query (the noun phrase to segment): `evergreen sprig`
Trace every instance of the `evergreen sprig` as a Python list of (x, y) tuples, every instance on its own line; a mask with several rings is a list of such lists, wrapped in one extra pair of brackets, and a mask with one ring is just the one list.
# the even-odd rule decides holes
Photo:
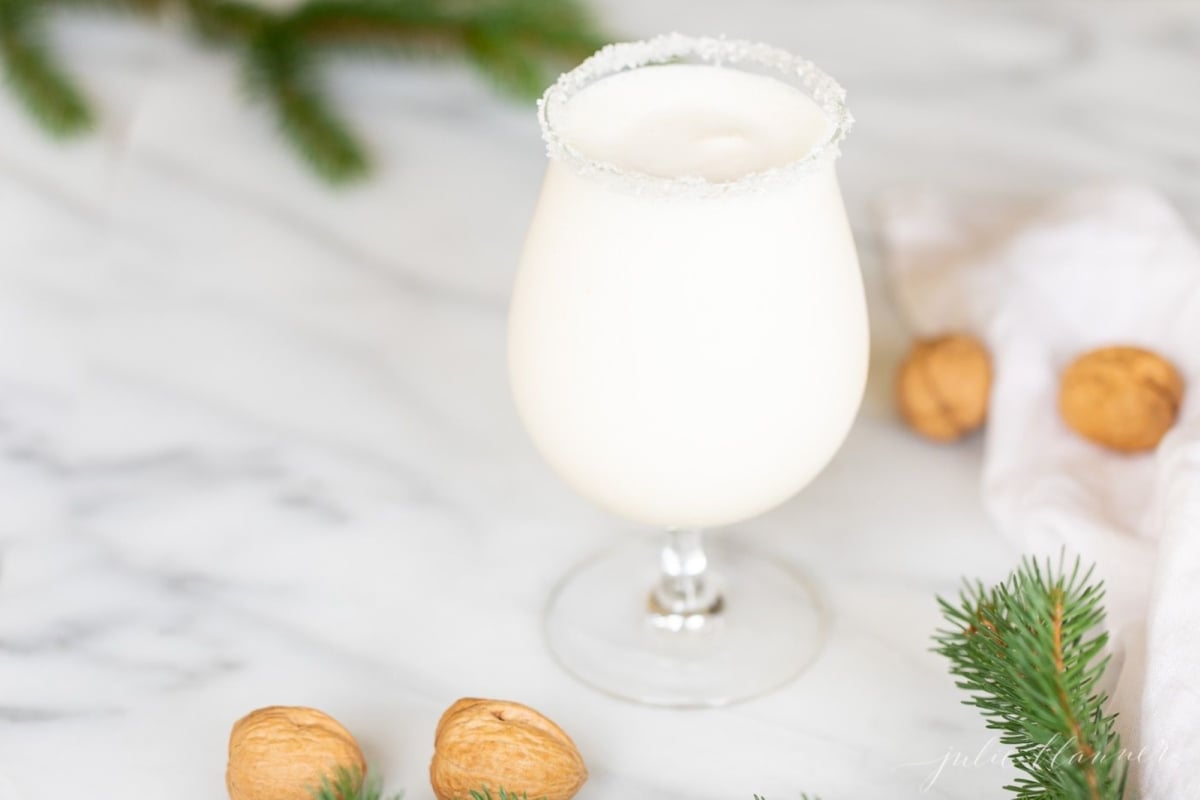
[(485, 787), (481, 790), (471, 790), (469, 800), (529, 800), (528, 795), (523, 793), (519, 797), (517, 794), (508, 792), (502, 788), (498, 790), (499, 794), (494, 797), (489, 788)]
[[(380, 780), (374, 776), (364, 778), (358, 770), (339, 766), (333, 776), (324, 776), (319, 786), (313, 787), (310, 793), (314, 800), (382, 800), (383, 794)], [(389, 800), (402, 800), (402, 794), (390, 795)]]
[[(319, 785), (312, 788), (310, 792), (313, 800), (384, 800), (380, 780), (374, 776), (364, 778), (358, 770), (339, 766), (332, 775), (323, 777)], [(471, 791), (469, 797), (461, 800), (530, 800), (526, 794), (518, 795), (500, 788), (495, 796), (488, 787)], [(402, 800), (402, 793), (389, 796), (388, 800)]]
[(275, 10), (249, 0), (0, 0), (0, 51), (10, 89), (46, 132), (62, 137), (80, 134), (92, 128), (95, 119), (83, 93), (45, 43), (45, 12), (52, 7), (88, 7), (139, 12), (154, 18), (174, 5), (202, 39), (240, 52), (249, 96), (270, 106), (286, 139), (320, 176), (333, 183), (351, 182), (369, 173), (367, 149), (336, 111), (319, 78), (326, 58), (347, 55), (461, 57), (473, 64), (501, 90), (519, 97), (535, 97), (560, 69), (598, 49), (605, 41), (580, 0), (307, 0), (289, 9)]
[(319, 84), (311, 53), (294, 33), (291, 22), (272, 19), (261, 26), (249, 42), (245, 66), (246, 83), (251, 96), (265, 99), (271, 104), (282, 132), (292, 145), (322, 177), (333, 183), (351, 181), (366, 175), (369, 165), (365, 150), (329, 104)]
[[(313, 800), (382, 800), (382, 790), (378, 778), (372, 777), (364, 779), (358, 770), (339, 767), (332, 777), (324, 777), (319, 786), (313, 788), (311, 792)], [(529, 800), (528, 794), (523, 793), (519, 795), (501, 788), (494, 795), (488, 786), (469, 792), (469, 797), (460, 800)], [(821, 800), (801, 793), (799, 800)], [(388, 800), (402, 800), (402, 793), (389, 796)], [(753, 800), (766, 800), (759, 795), (754, 794)]]
[(45, 5), (35, 0), (0, 0), (0, 48), (8, 84), (11, 90), (47, 132), (56, 137), (64, 138), (86, 131), (93, 123), (91, 112), (82, 94), (50, 52), (44, 38), (43, 18)]
[(1005, 581), (987, 590), (981, 583), (966, 586), (956, 603), (937, 598), (948, 627), (935, 633), (936, 651), (950, 660), (956, 685), (972, 694), (965, 702), (980, 709), (990, 728), (1000, 732), (1000, 742), (1013, 747), (1012, 763), (1023, 774), (1006, 788), (1021, 800), (1121, 800), (1125, 792), (1126, 766), (1114, 724), (1116, 715), (1105, 713), (1106, 696), (1097, 686), (1109, 659), (1104, 653), (1108, 638), (1101, 628), (1104, 621), (1103, 586), (1078, 561), (1069, 569), (1027, 558)]

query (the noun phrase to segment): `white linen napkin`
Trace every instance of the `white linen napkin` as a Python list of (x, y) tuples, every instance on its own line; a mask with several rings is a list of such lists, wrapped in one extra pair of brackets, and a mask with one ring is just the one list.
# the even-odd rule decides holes
[[(1177, 213), (1156, 193), (1137, 186), (1098, 186), (1071, 193), (1032, 211), (971, 206), (927, 191), (892, 191), (880, 203), (885, 261), (897, 301), (918, 335), (971, 331), (987, 342), (993, 358), (994, 377), (986, 436), (982, 489), (986, 505), (1001, 531), (1026, 552), (1057, 557), (1061, 551), (1095, 562), (1106, 584), (1116, 679), (1113, 701), (1133, 764), (1131, 780), (1142, 800), (1194, 800), (1200, 797), (1200, 248)], [(1142, 345), (1173, 361), (1184, 377), (1185, 395), (1178, 424), (1153, 454), (1131, 456), (1109, 452), (1078, 437), (1058, 418), (1057, 399), (1060, 373), (1079, 353), (1108, 344)]]

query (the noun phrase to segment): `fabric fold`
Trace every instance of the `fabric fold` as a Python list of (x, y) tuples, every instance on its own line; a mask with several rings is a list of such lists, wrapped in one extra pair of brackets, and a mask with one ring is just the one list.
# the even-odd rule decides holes
[[(1142, 800), (1200, 799), (1200, 588), (1200, 403), (1191, 394), (1200, 392), (1200, 247), (1179, 215), (1161, 195), (1141, 186), (1109, 185), (1081, 189), (1034, 208), (963, 203), (926, 190), (890, 192), (879, 203), (885, 262), (897, 302), (918, 336), (970, 331), (988, 342), (994, 369), (982, 478), (983, 501), (1001, 532), (1029, 554), (1056, 556), (1063, 551), (1095, 563), (1105, 582), (1116, 677), (1113, 700)], [(1185, 396), (1178, 423), (1155, 453), (1131, 456), (1107, 451), (1073, 434), (1058, 416), (1059, 375), (1074, 358), (1089, 350), (1111, 344), (1139, 345), (1169, 358), (1185, 377)]]

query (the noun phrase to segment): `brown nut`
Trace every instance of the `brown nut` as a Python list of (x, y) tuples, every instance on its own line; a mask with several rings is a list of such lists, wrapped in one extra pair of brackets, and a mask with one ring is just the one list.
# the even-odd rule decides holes
[(311, 800), (313, 789), (319, 786), (323, 778), (336, 779), (339, 768), (349, 770), (361, 780), (367, 768), (359, 746), (349, 732), (335, 720), (319, 710), (309, 708), (275, 706), (256, 710), (235, 723), (230, 737), (226, 784), (231, 800)]
[(979, 428), (986, 418), (991, 381), (991, 367), (988, 352), (982, 343), (969, 335), (953, 334), (914, 343), (899, 370), (896, 385), (898, 405), (902, 415), (911, 428), (930, 439), (946, 442), (955, 440)]
[(1060, 413), (1067, 424), (1080, 435), (1098, 444), (1123, 452), (1135, 452), (1153, 449), (1174, 423), (1183, 397), (1184, 384), (1180, 374), (1170, 362), (1154, 353), (1138, 347), (1114, 346), (1091, 351), (1075, 360), (1062, 375), (1059, 399)]
[(585, 765), (570, 737), (550, 720), (527, 706), (505, 701), (465, 698), (453, 704), (441, 717), (435, 735), (435, 753), (429, 770), (432, 786), (438, 800), (459, 800), (470, 796), (471, 791), (502, 790), (519, 795), (548, 800), (570, 800), (589, 777)]

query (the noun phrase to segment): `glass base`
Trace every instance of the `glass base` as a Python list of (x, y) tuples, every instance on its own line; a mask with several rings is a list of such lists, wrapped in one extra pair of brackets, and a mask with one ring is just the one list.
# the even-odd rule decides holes
[(794, 679), (812, 662), (823, 645), (826, 618), (815, 591), (802, 576), (780, 560), (716, 543), (710, 548), (712, 577), (722, 594), (709, 613), (679, 618), (664, 614), (653, 593), (660, 580), (657, 541), (648, 538), (589, 559), (572, 570), (553, 591), (546, 613), (545, 628), (550, 650), (567, 671), (590, 686), (616, 697), (650, 705), (674, 707), (716, 707), (749, 699), (777, 689)]

